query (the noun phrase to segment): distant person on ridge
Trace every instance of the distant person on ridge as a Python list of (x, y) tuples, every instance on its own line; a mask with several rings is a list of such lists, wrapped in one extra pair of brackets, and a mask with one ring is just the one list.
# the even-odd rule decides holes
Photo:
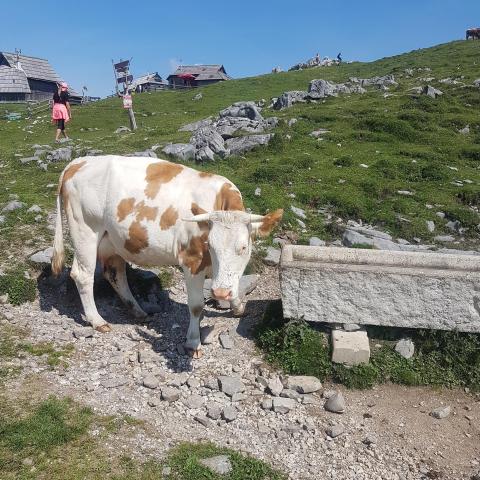
[(69, 101), (68, 85), (64, 82), (63, 82), (58, 86), (58, 90), (54, 93), (53, 98), (52, 122), (56, 122), (57, 127), (55, 140), (58, 144), (60, 141), (60, 135), (63, 134), (64, 138), (68, 139), (65, 129), (65, 123), (71, 119), (71, 109)]
[(337, 59), (340, 65), (342, 62), (341, 51), (339, 54), (338, 52)]

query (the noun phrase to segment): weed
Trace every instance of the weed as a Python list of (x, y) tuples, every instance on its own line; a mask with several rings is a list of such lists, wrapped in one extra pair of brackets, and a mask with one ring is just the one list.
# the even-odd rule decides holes
[(36, 282), (34, 279), (26, 278), (24, 269), (20, 266), (13, 270), (6, 271), (4, 275), (0, 275), (0, 295), (8, 294), (8, 299), (11, 304), (16, 305), (35, 300), (36, 294)]

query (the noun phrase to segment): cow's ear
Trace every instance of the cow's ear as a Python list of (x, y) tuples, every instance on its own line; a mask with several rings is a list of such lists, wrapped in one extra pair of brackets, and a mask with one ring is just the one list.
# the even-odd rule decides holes
[(281, 220), (283, 215), (283, 209), (278, 209), (264, 216), (263, 220), (260, 222), (252, 222), (252, 234), (256, 236), (264, 237), (268, 236), (271, 232), (278, 224)]

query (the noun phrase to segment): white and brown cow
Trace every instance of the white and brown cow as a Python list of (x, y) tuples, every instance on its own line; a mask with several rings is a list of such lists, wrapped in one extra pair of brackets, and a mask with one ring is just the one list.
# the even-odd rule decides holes
[(250, 258), (252, 246), (251, 237), (255, 234), (266, 236), (281, 219), (283, 211), (278, 210), (264, 216), (246, 214), (239, 190), (226, 178), (162, 160), (140, 157), (99, 156), (79, 158), (69, 164), (61, 174), (57, 199), (57, 216), (52, 269), (56, 276), (62, 271), (64, 257), (61, 206), (65, 209), (75, 253), (71, 274), (76, 283), (85, 312), (86, 320), (99, 332), (109, 332), (110, 326), (99, 314), (94, 302), (93, 290), (94, 274), (97, 258), (102, 264), (105, 277), (137, 318), (145, 318), (146, 314), (132, 295), (127, 282), (125, 270), (126, 261), (141, 265), (181, 265), (184, 271), (187, 288), (190, 317), (186, 346), (197, 357), (200, 352), (199, 320), (204, 306), (203, 286), (206, 275), (212, 275), (212, 297), (230, 301), (234, 314), (241, 315), (244, 309), (238, 291), (239, 280)]

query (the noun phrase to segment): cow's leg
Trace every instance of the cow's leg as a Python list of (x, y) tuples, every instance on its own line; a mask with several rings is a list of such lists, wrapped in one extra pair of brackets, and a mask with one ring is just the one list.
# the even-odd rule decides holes
[(185, 347), (191, 352), (191, 353), (194, 358), (200, 358), (202, 354), (200, 348), (201, 344), (200, 337), (200, 319), (204, 305), (204, 295), (203, 290), (205, 274), (202, 272), (193, 276), (188, 269), (184, 267), (184, 275), (187, 288), (188, 304), (190, 315), (190, 320)]
[(111, 327), (99, 314), (96, 307), (94, 299), (93, 289), (97, 252), (98, 235), (85, 224), (78, 224), (73, 225), (69, 222), (71, 227), (70, 231), (75, 248), (75, 256), (72, 264), (71, 275), (75, 282), (78, 290), (85, 313), (86, 321), (92, 325), (95, 329), (103, 333), (110, 331)]
[(140, 306), (134, 297), (129, 287), (126, 272), (126, 263), (124, 259), (118, 255), (113, 255), (102, 262), (103, 272), (105, 278), (106, 278), (125, 304), (137, 319), (145, 319), (148, 315)]
[(232, 300), (231, 299), (230, 304), (232, 309), (235, 316), (243, 316), (245, 309), (245, 305), (240, 298), (237, 298)]

